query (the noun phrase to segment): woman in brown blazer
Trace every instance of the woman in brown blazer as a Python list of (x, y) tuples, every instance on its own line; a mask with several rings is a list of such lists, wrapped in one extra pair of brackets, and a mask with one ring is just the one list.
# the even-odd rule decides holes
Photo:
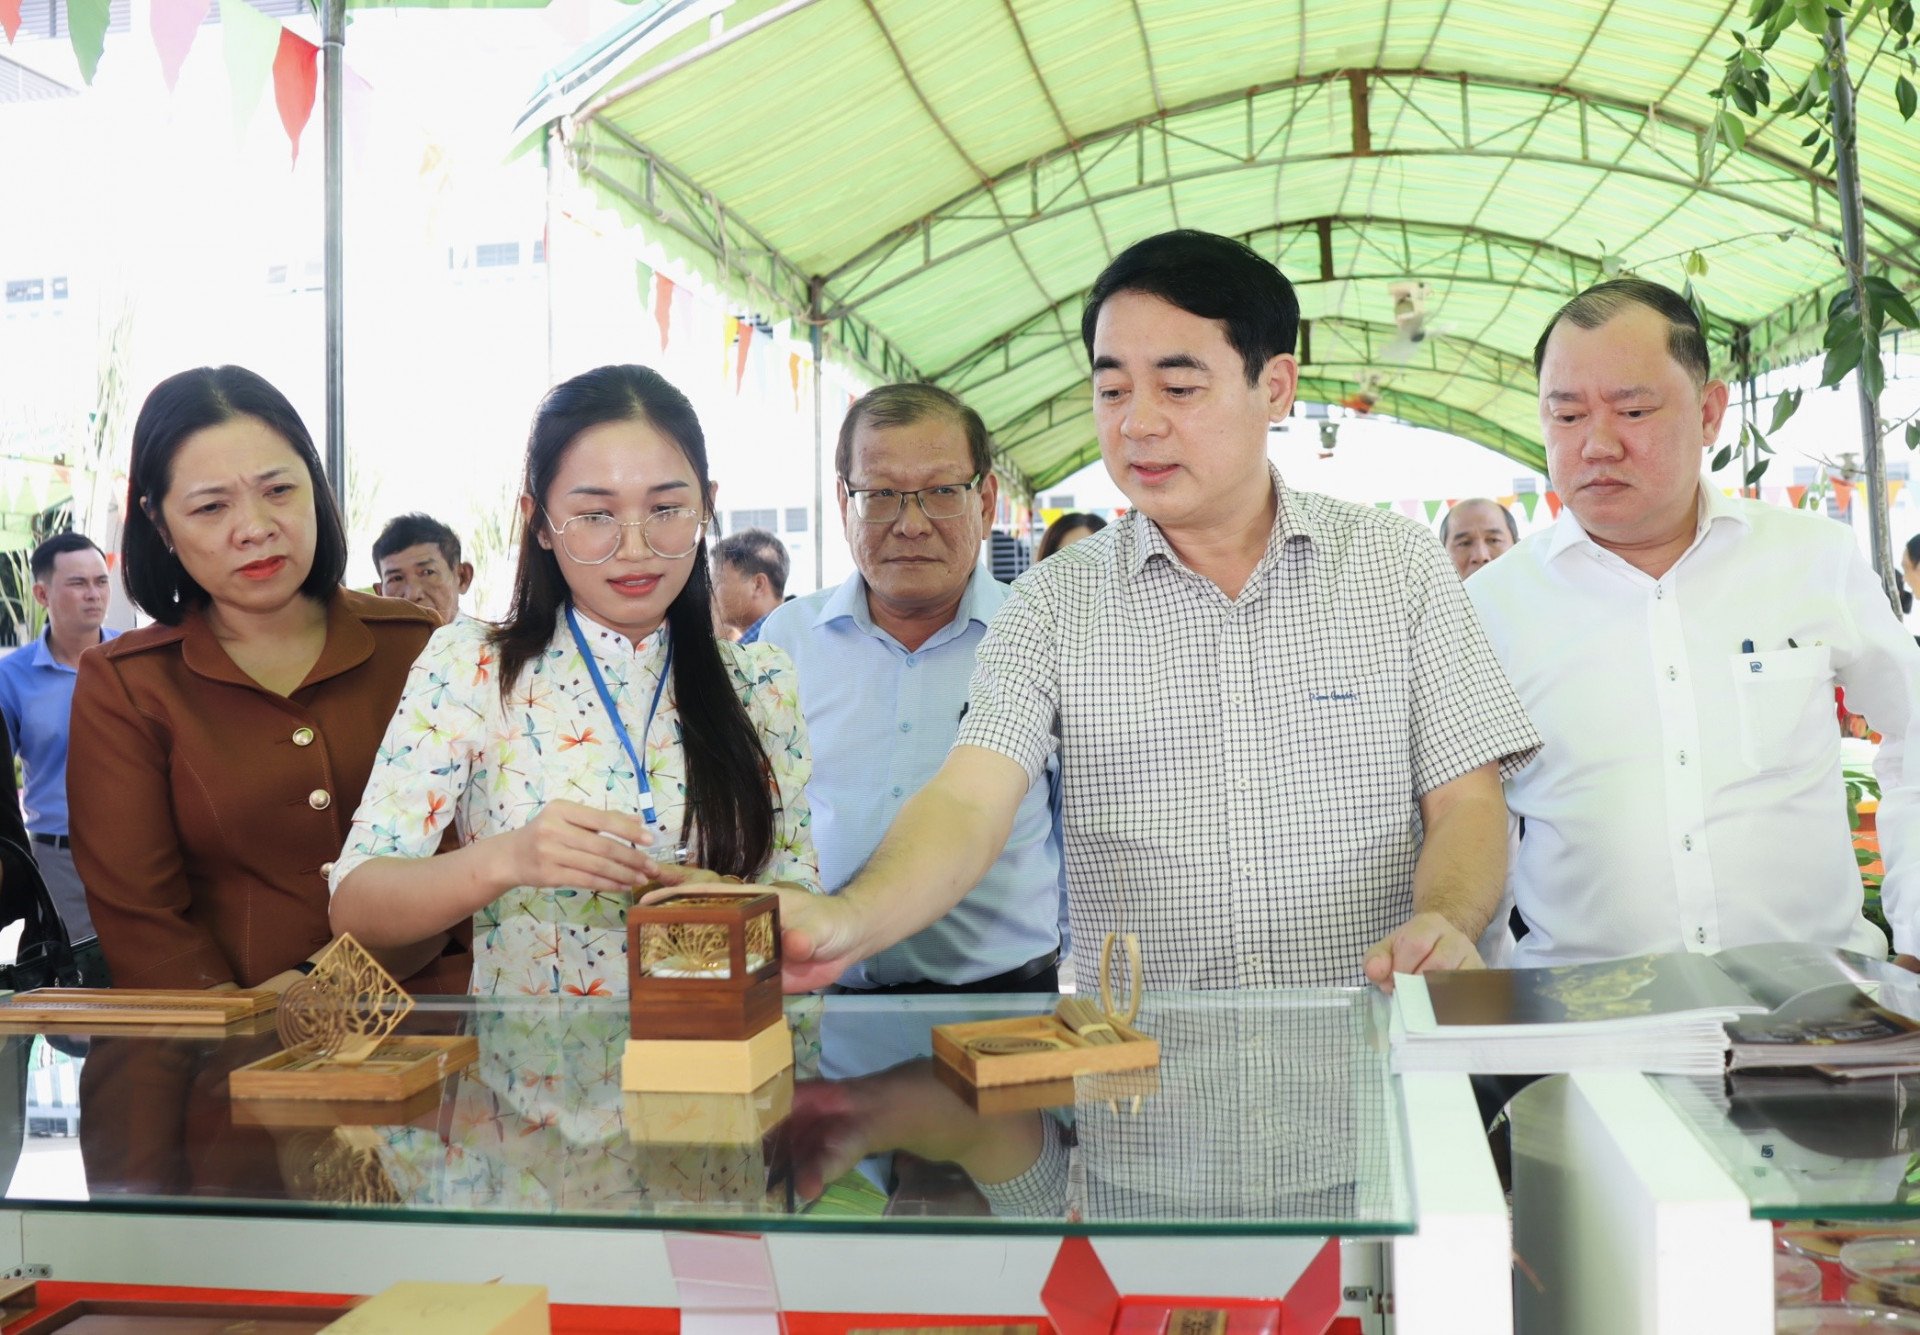
[[(72, 710), (68, 782), (74, 854), (115, 986), (148, 988), (285, 987), (328, 942), (328, 877), (410, 667), (434, 629), (434, 619), (408, 604), (341, 589), (347, 551), (343, 527), (308, 433), (286, 397), (250, 370), (228, 366), (187, 371), (162, 382), (147, 398), (135, 427), (121, 559), (127, 593), (157, 623), (119, 637), (82, 657)], [(446, 938), (383, 953), (383, 961), (414, 990), (465, 990), (467, 954), (446, 953)]]

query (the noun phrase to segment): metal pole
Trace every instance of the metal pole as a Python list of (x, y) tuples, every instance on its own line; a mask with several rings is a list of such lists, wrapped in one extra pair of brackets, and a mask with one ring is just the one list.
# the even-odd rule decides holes
[(344, 74), (345, 0), (324, 0), (320, 7), (324, 69), (324, 220), (325, 402), (325, 467), (338, 504), (344, 512), (347, 494), (344, 430), (344, 304), (343, 300)]
[[(1844, 20), (1830, 17), (1824, 41), (1830, 88), (1831, 119), (1843, 244), (1848, 276), (1857, 307), (1864, 317), (1866, 306), (1864, 283), (1866, 260), (1863, 235), (1864, 208), (1858, 172), (1855, 109), (1847, 59)], [(1865, 475), (1872, 563), (1897, 619), (1901, 614), (1890, 536), (1890, 520), (1877, 400), (1868, 390), (1864, 377), (1856, 370), (1854, 377), (1859, 405), (1863, 471)], [(1873, 355), (1879, 350), (1870, 346), (1864, 350)]]
[(823, 322), (821, 313), (822, 279), (815, 277), (810, 284), (809, 322), (811, 350), (813, 362), (812, 377), (814, 428), (814, 494), (813, 517), (814, 574), (816, 590), (824, 587), (824, 483), (825, 471), (823, 406), (822, 399)]

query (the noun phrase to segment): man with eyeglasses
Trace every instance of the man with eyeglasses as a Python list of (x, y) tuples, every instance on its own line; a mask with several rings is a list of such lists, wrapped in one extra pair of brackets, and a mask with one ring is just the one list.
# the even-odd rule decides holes
[(1106, 931), (1138, 934), (1147, 986), (1161, 989), (1390, 984), (1394, 973), (1478, 966), (1476, 943), (1502, 901), (1508, 821), (1499, 779), (1527, 764), (1540, 744), (1431, 532), (1392, 514), (1286, 488), (1266, 455), (1269, 428), (1289, 415), (1298, 382), (1298, 300), (1272, 263), (1230, 238), (1180, 230), (1139, 241), (1114, 259), (1091, 287), (1080, 328), (1091, 362), (1092, 425), (1107, 469), (1135, 507), (1127, 519), (1055, 555), (1021, 577), (980, 645), (965, 719), (941, 770), (902, 810), (859, 875), (833, 899), (783, 895), (787, 987), (811, 988), (945, 914), (999, 852), (1029, 786), (1058, 758), (1078, 977), (1093, 977)]
[[(835, 451), (840, 510), (857, 572), (841, 585), (789, 602), (766, 617), (760, 639), (786, 649), (795, 663), (814, 763), (808, 794), (823, 886), (835, 892), (862, 869), (905, 802), (940, 770), (960, 725), (978, 647), (990, 620), (1012, 595), (979, 561), (999, 498), (987, 433), (979, 416), (953, 395), (929, 384), (893, 384), (874, 390), (848, 409)], [(1057, 991), (1063, 876), (1056, 822), (1057, 766), (1045, 765), (1016, 795), (1006, 844), (940, 919), (848, 969), (838, 986), (861, 992)]]

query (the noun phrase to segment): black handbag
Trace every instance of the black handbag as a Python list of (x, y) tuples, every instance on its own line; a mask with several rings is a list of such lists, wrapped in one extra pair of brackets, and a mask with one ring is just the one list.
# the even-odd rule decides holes
[(43, 987), (107, 987), (111, 985), (103, 953), (96, 937), (73, 943), (30, 851), (16, 840), (0, 834), (0, 927), (22, 920), (24, 925), (13, 965), (0, 966), (0, 986), (21, 992)]

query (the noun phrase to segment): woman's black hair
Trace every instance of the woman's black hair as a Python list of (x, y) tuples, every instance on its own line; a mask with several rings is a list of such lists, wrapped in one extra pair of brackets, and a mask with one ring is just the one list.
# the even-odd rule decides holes
[(1107, 527), (1107, 521), (1099, 516), (1091, 513), (1071, 512), (1057, 517), (1045, 531), (1034, 559), (1036, 564), (1059, 551), (1067, 537), (1076, 530), (1085, 529), (1091, 534), (1100, 532)]
[[(666, 612), (673, 650), (673, 683), (686, 766), (687, 794), (682, 840), (697, 830), (699, 865), (722, 874), (750, 877), (763, 869), (772, 851), (774, 811), (768, 759), (714, 636), (705, 536), (693, 555), (688, 581)], [(703, 512), (713, 498), (703, 431), (688, 398), (650, 367), (614, 364), (583, 373), (549, 390), (537, 410), (529, 436), (522, 492), (533, 499), (532, 520), (523, 524), (511, 609), (489, 636), (500, 653), (499, 680), (503, 700), (510, 698), (521, 671), (544, 651), (572, 598), (554, 552), (537, 541), (548, 491), (570, 446), (583, 431), (610, 421), (643, 420), (674, 442), (694, 468)]]
[(324, 602), (341, 583), (347, 565), (347, 544), (342, 520), (311, 437), (292, 404), (270, 382), (243, 367), (198, 367), (164, 379), (146, 398), (135, 425), (131, 447), (128, 494), (120, 546), (124, 585), (132, 602), (156, 621), (177, 626), (189, 610), (206, 605), (210, 596), (188, 574), (161, 534), (156, 518), (170, 486), (174, 459), (183, 443), (195, 433), (239, 417), (254, 417), (285, 440), (305, 464), (314, 495), (316, 542), (312, 566), (299, 592)]

